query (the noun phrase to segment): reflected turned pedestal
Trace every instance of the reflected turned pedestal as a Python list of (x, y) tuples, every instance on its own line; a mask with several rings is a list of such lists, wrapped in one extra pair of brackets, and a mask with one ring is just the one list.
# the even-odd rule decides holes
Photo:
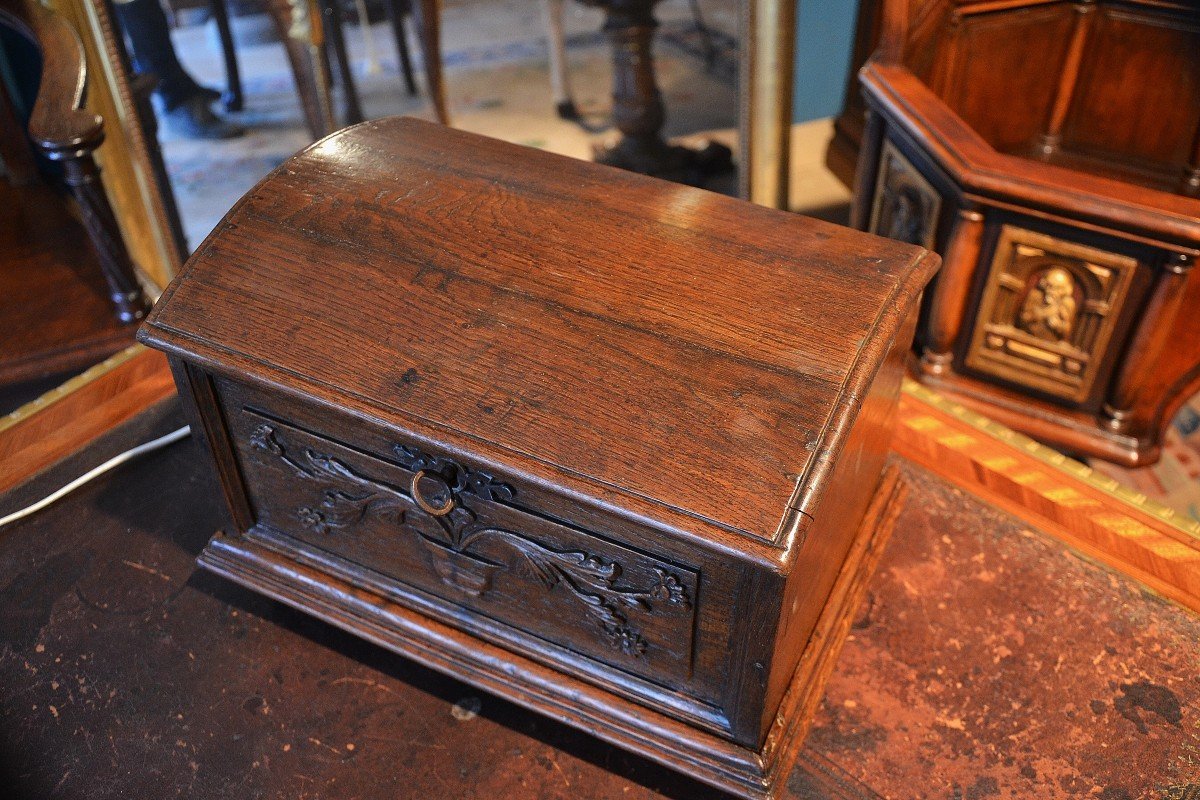
[(611, 42), (613, 50), (613, 122), (623, 136), (615, 145), (596, 154), (597, 162), (690, 185), (701, 185), (711, 176), (732, 170), (732, 154), (729, 148), (712, 141), (700, 150), (667, 143), (661, 132), (665, 119), (665, 108), (656, 82), (652, 44), (657, 22), (652, 11), (657, 0), (581, 0), (584, 4), (599, 8), (607, 14), (603, 30)]

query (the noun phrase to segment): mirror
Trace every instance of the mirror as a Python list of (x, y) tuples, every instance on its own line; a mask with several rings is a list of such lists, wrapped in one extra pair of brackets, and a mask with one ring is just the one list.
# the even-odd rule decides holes
[[(226, 93), (213, 108), (246, 132), (229, 140), (193, 140), (163, 125), (157, 137), (186, 240), (194, 248), (240, 196), (289, 155), (312, 141), (314, 129), (393, 114), (437, 117), (422, 56), (430, 51), (429, 30), (437, 32), (445, 111), (455, 127), (579, 158), (594, 158), (622, 136), (656, 129), (653, 93), (638, 65), (653, 54), (653, 77), (663, 102), (662, 136), (701, 151), (712, 140), (735, 149), (739, 181), (727, 172), (704, 182), (707, 187), (848, 225), (858, 146), (872, 135), (854, 73), (880, 45), (888, 2), (863, 0), (852, 39), (835, 47), (846, 89), (836, 125), (827, 117), (794, 125), (818, 62), (830, 62), (813, 42), (828, 34), (831, 9), (818, 20), (788, 1), (668, 0), (651, 4), (657, 25), (648, 46), (646, 16), (608, 14), (604, 4), (537, 0), (522, 3), (454, 2), (415, 4), (406, 15), (387, 2), (225, 2), (226, 20), (214, 16), (210, 4), (170, 4), (171, 37), (183, 67), (201, 83)], [(164, 249), (171, 227), (143, 208), (154, 172), (151, 155), (130, 158), (138, 149), (134, 110), (111, 88), (96, 92), (98, 109), (118, 120), (105, 170), (114, 179), (124, 228), (130, 231), (143, 273), (160, 287), (179, 264)], [(1095, 471), (1129, 492), (1166, 505), (1195, 521), (1200, 514), (1200, 402), (1193, 397), (1180, 407), (1165, 435), (1162, 458), (1155, 465), (1128, 469), (1083, 456)], [(868, 169), (871, 188), (857, 224), (885, 233), (910, 230), (888, 209), (906, 209), (904, 192), (886, 193)], [(56, 0), (92, 38), (91, 50), (114, 36), (110, 6), (91, 0)], [(921, 176), (919, 155), (881, 141), (879, 150), (900, 166), (887, 180), (931, 197), (940, 188)], [(938, 201), (917, 238), (945, 252), (956, 209)], [(131, 81), (121, 64), (104, 64), (97, 86)], [(943, 2), (906, 3), (911, 14), (937, 14)], [(1153, 265), (1146, 276), (1134, 274), (1129, 285), (1149, 297)], [(1112, 340), (1129, 335), (1132, 316), (1113, 323)], [(967, 21), (987, 3), (963, 2)], [(405, 76), (404, 59), (413, 67), (411, 91)], [(997, 420), (1017, 429), (1017, 421), (996, 413)], [(606, 23), (616, 22), (622, 33), (605, 32)]]

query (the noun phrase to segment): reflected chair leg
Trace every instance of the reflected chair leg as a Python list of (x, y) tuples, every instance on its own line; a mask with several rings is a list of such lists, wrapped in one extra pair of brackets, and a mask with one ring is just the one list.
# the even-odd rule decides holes
[(346, 124), (353, 124), (363, 121), (364, 117), (361, 107), (353, 75), (353, 71), (346, 45), (340, 0), (319, 0), (324, 22), (327, 26), (327, 36), (337, 62), (337, 66), (344, 97)]
[(225, 109), (232, 112), (241, 111), (244, 107), (244, 96), (237, 56), (231, 30), (231, 24), (225, 0), (210, 0), (210, 9), (216, 25), (224, 59), (226, 75), (226, 91), (222, 98)]
[[(265, 6), (275, 25), (286, 52), (300, 98), (307, 126), (313, 138), (318, 139), (335, 130), (327, 83), (325, 79), (327, 62), (319, 48), (313, 44), (313, 32), (311, 21), (306, 19), (307, 7), (302, 0), (267, 0)], [(294, 17), (298, 14), (302, 17), (294, 21)]]
[(385, 0), (384, 5), (393, 29), (398, 55), (398, 61), (403, 77), (407, 91), (410, 96), (416, 96), (418, 91), (404, 26), (404, 17), (410, 12), (410, 7), (406, 0)]
[(562, 20), (564, 0), (542, 0), (543, 21), (546, 27), (552, 96), (556, 112), (559, 117), (566, 120), (578, 120), (580, 116), (571, 96), (565, 51), (565, 34)]
[(417, 0), (412, 9), (422, 53), (429, 93), (438, 121), (444, 125), (450, 125), (446, 102), (442, 72), (440, 41), (440, 12), (437, 0)]

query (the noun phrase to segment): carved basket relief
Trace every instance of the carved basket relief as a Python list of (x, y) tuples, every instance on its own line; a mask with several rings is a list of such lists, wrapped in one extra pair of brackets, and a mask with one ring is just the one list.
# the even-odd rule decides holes
[(535, 624), (539, 631), (586, 632), (593, 645), (624, 663), (652, 660), (667, 672), (684, 676), (688, 667), (697, 576), (693, 571), (569, 530), (515, 509), (515, 488), (480, 471), (404, 445), (394, 445), (391, 462), (384, 462), (280, 422), (261, 420), (248, 430), (245, 468), (254, 473), (265, 468), (288, 478), (279, 490), (256, 501), (260, 518), (277, 529), (293, 532), (325, 549), (513, 625), (525, 629), (549, 611), (556, 622)]
[(933, 249), (938, 215), (941, 207), (941, 197), (931, 185), (890, 141), (885, 141), (882, 147), (869, 231), (888, 238)]
[(1135, 259), (1011, 226), (1004, 225), (993, 256), (965, 364), (973, 370), (1032, 388), (1075, 403), (1086, 400), (1094, 384), (1137, 264)]

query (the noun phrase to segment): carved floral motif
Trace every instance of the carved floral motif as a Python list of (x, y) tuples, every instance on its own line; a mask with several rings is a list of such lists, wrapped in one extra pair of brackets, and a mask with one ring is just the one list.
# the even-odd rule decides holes
[[(607, 644), (628, 656), (640, 657), (647, 651), (647, 642), (630, 621), (626, 612), (633, 608), (652, 614), (655, 602), (691, 609), (689, 590), (677, 575), (655, 566), (656, 581), (644, 589), (620, 583), (624, 570), (620, 563), (581, 551), (560, 551), (519, 533), (484, 523), (464, 501), (470, 495), (498, 503), (513, 500), (514, 489), (482, 472), (465, 468), (447, 458), (430, 456), (410, 447), (396, 446), (393, 451), (402, 465), (434, 488), (421, 488), (416, 477), (408, 490), (361, 475), (340, 460), (307, 448), (297, 459), (284, 446), (271, 425), (261, 424), (251, 433), (250, 446), (273, 455), (303, 479), (326, 482), (319, 504), (297, 508), (298, 521), (318, 534), (327, 535), (362, 520), (368, 513), (391, 518), (397, 524), (405, 524), (408, 514), (419, 515), (428, 525), (408, 525), (426, 546), (438, 574), (444, 582), (469, 595), (480, 596), (490, 589), (493, 575), (507, 565), (494, 563), (471, 549), (486, 542), (503, 544), (548, 592), (562, 586), (596, 622)], [(423, 505), (413, 492), (430, 492)], [(431, 506), (440, 512), (447, 505), (449, 510), (435, 515), (426, 509)], [(429, 531), (436, 530), (442, 534), (435, 538)]]
[(507, 502), (513, 500), (514, 492), (509, 485), (494, 480), (491, 476), (479, 471), (465, 468), (446, 458), (429, 456), (414, 448), (402, 445), (395, 445), (393, 451), (400, 463), (411, 472), (423, 471), (441, 476), (445, 479), (449, 476), (448, 482), (455, 494), (465, 493), (474, 495), (493, 502)]
[(688, 597), (686, 588), (676, 576), (656, 567), (654, 570), (658, 577), (658, 582), (650, 589), (650, 595), (655, 599), (662, 600), (672, 604), (681, 605), (685, 608), (690, 608), (690, 601)]

